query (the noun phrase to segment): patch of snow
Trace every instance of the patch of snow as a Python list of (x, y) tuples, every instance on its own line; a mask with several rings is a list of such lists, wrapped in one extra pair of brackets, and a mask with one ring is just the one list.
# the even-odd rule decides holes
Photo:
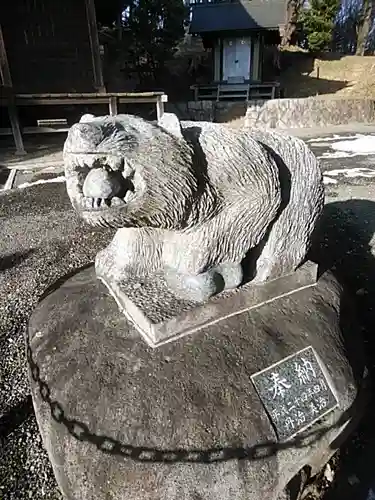
[(355, 154), (338, 151), (333, 151), (335, 152), (325, 152), (320, 156), (316, 157), (321, 160), (325, 159), (336, 158), (348, 158), (354, 156), (355, 156)]
[(348, 168), (331, 170), (328, 172), (330, 176), (336, 177), (337, 176), (342, 176), (348, 178), (362, 177), (369, 178), (375, 177), (375, 169), (372, 169), (364, 167), (359, 167), (357, 168)]
[(17, 174), (17, 170), (16, 169), (12, 169), (10, 172), (8, 177), (3, 188), (4, 191), (12, 188)]
[(363, 136), (358, 138), (354, 140), (349, 140), (339, 141), (331, 144), (331, 148), (337, 151), (342, 151), (352, 153), (360, 153), (364, 154), (375, 153), (375, 135), (369, 135), (367, 136)]
[(332, 483), (334, 478), (334, 473), (329, 463), (328, 463), (325, 468), (324, 472), (324, 476), (326, 480), (330, 483)]
[[(319, 137), (310, 139), (305, 142), (311, 143), (315, 143), (328, 142), (337, 141), (338, 139), (342, 139), (342, 135), (336, 134), (333, 135), (328, 137)], [(362, 134), (356, 134), (354, 135), (345, 137), (346, 140), (352, 139), (356, 139), (365, 136)]]
[(32, 182), (26, 182), (16, 187), (20, 189), (21, 189), (29, 187), (35, 185), (50, 183), (54, 183), (65, 182), (65, 176), (60, 176), (58, 177), (57, 177), (49, 179), (43, 179)]
[(339, 182), (335, 179), (331, 178), (327, 176), (323, 176), (323, 182), (325, 185), (332, 184), (336, 184)]

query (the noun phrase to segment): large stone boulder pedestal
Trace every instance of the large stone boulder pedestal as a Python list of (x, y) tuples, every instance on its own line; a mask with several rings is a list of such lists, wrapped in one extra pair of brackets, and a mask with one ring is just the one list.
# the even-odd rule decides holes
[[(38, 424), (60, 488), (66, 500), (271, 500), (287, 496), (286, 485), (307, 464), (316, 473), (331, 456), (361, 415), (365, 370), (361, 340), (354, 321), (343, 324), (341, 305), (342, 289), (329, 271), (320, 277), (316, 285), (284, 296), (280, 280), (280, 298), (205, 327), (193, 333), (155, 348), (150, 347), (124, 315), (90, 266), (71, 277), (42, 299), (30, 320), (28, 352), (33, 399)], [(313, 347), (322, 362), (335, 390), (339, 406), (304, 431), (284, 442), (279, 441), (275, 429), (251, 380), (252, 375), (309, 346)]]

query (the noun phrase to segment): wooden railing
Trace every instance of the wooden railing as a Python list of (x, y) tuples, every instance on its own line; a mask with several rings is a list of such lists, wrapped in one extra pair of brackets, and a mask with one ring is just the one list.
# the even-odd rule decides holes
[(215, 4), (226, 3), (238, 3), (241, 1), (239, 0), (187, 0), (186, 3), (188, 6), (205, 5)]
[[(167, 95), (162, 92), (145, 92), (123, 93), (63, 93), (23, 94), (15, 94), (15, 102), (17, 106), (54, 105), (89, 104), (108, 104), (110, 116), (118, 114), (118, 104), (129, 103), (156, 103), (157, 118), (160, 119), (164, 112), (164, 103), (168, 101)], [(2, 100), (0, 95), (0, 104)]]
[(262, 83), (233, 83), (220, 82), (207, 85), (194, 85), (190, 88), (194, 91), (194, 101), (205, 100), (214, 100), (218, 101), (229, 100), (246, 100), (246, 101), (254, 99), (273, 99), (278, 97), (280, 86), (278, 82)]
[[(162, 92), (145, 92), (123, 93), (71, 93), (17, 94), (13, 95), (5, 92), (0, 92), (0, 105), (9, 106), (11, 101), (16, 109), (18, 106), (55, 105), (90, 104), (107, 104), (109, 107), (109, 114), (112, 116), (118, 114), (118, 105), (126, 103), (138, 104), (139, 103), (155, 103), (156, 107), (157, 118), (158, 122), (164, 113), (164, 105), (168, 100), (168, 96)], [(14, 118), (12, 122), (13, 133), (16, 144), (17, 152), (24, 152), (22, 137), (16, 137), (13, 125), (13, 121), (16, 120), (18, 129), (18, 119)]]

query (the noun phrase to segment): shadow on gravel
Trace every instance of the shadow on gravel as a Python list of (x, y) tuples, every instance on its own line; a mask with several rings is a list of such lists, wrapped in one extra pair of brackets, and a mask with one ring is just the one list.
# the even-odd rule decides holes
[(17, 266), (35, 252), (34, 248), (23, 252), (17, 252), (3, 256), (0, 255), (0, 272), (3, 271), (10, 269)]
[(0, 165), (0, 186), (3, 186), (6, 182), (8, 178), (10, 171), (10, 170), (5, 167), (4, 167)]
[[(375, 380), (375, 256), (371, 252), (370, 243), (375, 233), (375, 202), (354, 199), (346, 201), (330, 203), (325, 208), (320, 229), (317, 233), (317, 240), (314, 244), (311, 253), (311, 258), (326, 268), (334, 268), (334, 273), (346, 290), (353, 293), (349, 303), (342, 303), (344, 321), (346, 307), (355, 307), (364, 338), (368, 366), (372, 380)], [(331, 487), (322, 498), (326, 500), (366, 500), (371, 486), (375, 487), (375, 426), (373, 422), (375, 411), (375, 398), (372, 393), (365, 415), (358, 428), (341, 449), (338, 457), (335, 478)]]
[(28, 418), (33, 412), (33, 408), (31, 395), (15, 407), (11, 408), (8, 412), (0, 417), (0, 446), (4, 439)]

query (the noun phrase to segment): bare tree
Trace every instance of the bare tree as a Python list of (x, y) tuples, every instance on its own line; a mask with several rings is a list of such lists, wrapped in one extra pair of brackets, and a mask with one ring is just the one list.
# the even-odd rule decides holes
[(369, 33), (371, 29), (372, 21), (372, 15), (374, 7), (375, 0), (363, 0), (363, 1), (357, 24), (357, 34), (356, 55), (365, 56), (366, 45)]
[(287, 0), (286, 7), (286, 15), (285, 24), (282, 31), (281, 35), (281, 39), (280, 46), (283, 47), (290, 45), (292, 37), (296, 30), (297, 26), (298, 18), (300, 10), (305, 0)]

